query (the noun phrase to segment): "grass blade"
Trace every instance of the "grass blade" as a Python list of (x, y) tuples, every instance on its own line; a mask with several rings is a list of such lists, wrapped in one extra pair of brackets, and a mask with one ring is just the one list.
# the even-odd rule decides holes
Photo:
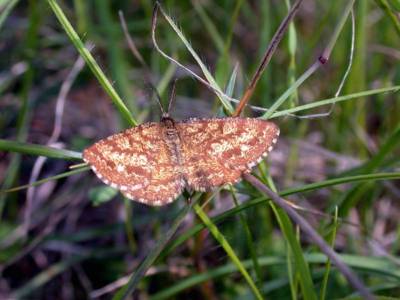
[[(304, 257), (299, 241), (296, 236), (293, 225), (287, 214), (281, 208), (277, 207), (274, 203), (270, 202), (272, 208), (285, 238), (290, 247), (290, 251), (293, 255), (294, 265), (295, 267), (294, 278), (298, 275), (301, 288), (304, 299), (309, 299), (316, 300), (317, 297), (314, 291), (314, 285), (312, 279), (311, 273), (308, 265)], [(296, 285), (292, 283), (290, 287), (295, 288)], [(292, 290), (292, 294), (297, 292)]]
[(5, 7), (2, 11), (0, 15), (0, 30), (1, 30), (4, 23), (8, 16), (11, 12), (14, 7), (18, 4), (19, 0), (11, 0), (7, 2), (9, 3), (4, 4), (5, 6)]
[(60, 7), (55, 0), (47, 0), (54, 13), (70, 39), (93, 73), (98, 80), (101, 85), (108, 94), (122, 116), (131, 126), (136, 126), (137, 124), (136, 120), (132, 116), (120, 97), (111, 84), (91, 54), (86, 48), (76, 32), (68, 20)]
[[(325, 272), (324, 277), (322, 281), (322, 285), (320, 295), (320, 299), (323, 300), (325, 299), (326, 295), (327, 286), (328, 282), (328, 278), (330, 273), (331, 265), (331, 260), (328, 258), (325, 265)], [(332, 248), (334, 248), (335, 241), (338, 228), (339, 225), (338, 220), (338, 210), (336, 207), (335, 212), (332, 227), (332, 231), (330, 234), (330, 243), (329, 243)]]
[(0, 139), (0, 150), (12, 152), (16, 152), (30, 155), (39, 156), (43, 156), (51, 158), (64, 159), (70, 160), (73, 159), (82, 159), (82, 156), (80, 152), (55, 148), (52, 147), (39, 145), (7, 140)]
[[(365, 97), (378, 94), (392, 92), (398, 92), (400, 89), (400, 85), (398, 85), (389, 87), (370, 90), (354, 93), (337, 97), (330, 98), (314, 102), (309, 103), (304, 105), (296, 106), (296, 107), (276, 112), (272, 114), (270, 118), (274, 118), (284, 116), (305, 110), (332, 104), (344, 101), (352, 100), (353, 99)], [(260, 117), (265, 119), (265, 116)]]
[(246, 280), (255, 296), (258, 299), (263, 299), (261, 293), (240, 260), (235, 253), (233, 249), (223, 235), (205, 213), (198, 204), (194, 205), (194, 209), (197, 215), (202, 221), (215, 238), (224, 249), (227, 254)]
[(78, 174), (85, 171), (90, 170), (90, 168), (88, 167), (83, 167), (85, 168), (81, 168), (52, 176), (39, 180), (31, 184), (24, 185), (12, 188), (5, 190), (0, 190), (0, 193), (7, 193), (16, 191), (24, 189), (31, 187), (38, 186), (47, 182), (54, 180), (56, 180)]

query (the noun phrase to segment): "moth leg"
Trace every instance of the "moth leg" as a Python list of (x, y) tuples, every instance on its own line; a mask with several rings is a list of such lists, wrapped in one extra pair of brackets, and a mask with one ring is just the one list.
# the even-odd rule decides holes
[(184, 196), (186, 200), (188, 205), (190, 205), (192, 200), (191, 200), (193, 197), (195, 193), (195, 191), (191, 189), (191, 188), (187, 186), (183, 194), (183, 196)]

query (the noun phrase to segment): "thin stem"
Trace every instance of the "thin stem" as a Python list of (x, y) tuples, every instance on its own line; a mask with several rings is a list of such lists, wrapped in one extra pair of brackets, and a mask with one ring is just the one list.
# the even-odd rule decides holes
[(389, 17), (398, 35), (400, 36), (400, 23), (397, 12), (395, 14), (393, 11), (388, 1), (386, 0), (375, 0), (376, 4), (381, 7), (381, 8)]
[(137, 48), (133, 40), (129, 34), (128, 28), (125, 20), (124, 15), (122, 11), (120, 11), (118, 12), (120, 21), (123, 31), (125, 38), (132, 53), (135, 57), (146, 70), (147, 71), (150, 73), (150, 70), (148, 66), (140, 53)]
[(264, 119), (269, 119), (280, 106), (289, 98), (293, 91), (297, 89), (304, 81), (317, 71), (320, 67), (328, 62), (331, 53), (338, 37), (342, 30), (346, 20), (352, 9), (355, 0), (351, 0), (346, 7), (343, 14), (330, 39), (327, 45), (320, 55), (316, 60), (299, 78), (273, 105), (262, 117)]
[(249, 85), (239, 103), (235, 111), (232, 116), (239, 116), (250, 99), (261, 76), (271, 59), (271, 58), (283, 36), (291, 21), (293, 19), (297, 12), (301, 3), (304, 0), (297, 0), (292, 7), (288, 14), (282, 22), (277, 30), (270, 43), (259, 66), (256, 71)]
[(293, 85), (280, 96), (261, 118), (265, 119), (269, 119), (278, 108), (289, 98), (292, 93), (293, 90), (295, 90), (308, 78), (319, 68), (321, 64), (320, 60), (317, 60), (299, 77)]
[[(67, 77), (61, 86), (59, 94), (56, 101), (55, 118), (53, 127), (53, 131), (47, 143), (47, 146), (52, 146), (57, 148), (61, 147), (58, 141), (61, 133), (64, 110), (66, 98), (75, 80), (79, 73), (85, 65), (84, 61), (82, 57), (78, 57)], [(42, 157), (38, 157), (34, 164), (29, 181), (29, 187), (27, 191), (26, 202), (24, 213), (24, 226), (27, 232), (29, 226), (32, 213), (32, 209), (34, 208), (34, 204), (35, 188), (31, 185), (36, 181), (39, 176), (43, 166), (48, 158), (40, 156)], [(35, 204), (38, 206), (38, 203)]]
[[(224, 94), (218, 85), (215, 80), (206, 67), (202, 62), (200, 58), (190, 45), (189, 43), (177, 26), (173, 21), (164, 11), (157, 0), (153, 11), (152, 23), (152, 27), (151, 32), (153, 44), (158, 53), (168, 60), (186, 71), (212, 91), (218, 96), (226, 110), (233, 114), (233, 108), (227, 100), (233, 101), (233, 99)], [(158, 11), (160, 11), (164, 17), (168, 22), (184, 44), (190, 53), (199, 65), (202, 71), (206, 78), (204, 79), (172, 57), (165, 53), (159, 46), (156, 39), (156, 31), (157, 19)]]
[(320, 249), (336, 266), (354, 288), (362, 295), (364, 299), (368, 299), (370, 300), (375, 299), (371, 292), (366, 288), (364, 284), (352, 270), (342, 261), (338, 255), (320, 236), (306, 220), (296, 212), (296, 210), (286, 203), (286, 201), (268, 188), (264, 184), (251, 174), (246, 174), (242, 177), (250, 183), (260, 191), (269, 197), (272, 201), (286, 212), (292, 219), (309, 237)]
[(232, 248), (228, 242), (211, 220), (198, 204), (194, 205), (194, 209), (197, 215), (207, 227), (214, 237), (224, 249), (227, 254), (246, 280), (255, 296), (258, 299), (263, 299), (263, 298), (259, 290), (249, 274), (243, 265), (241, 261), (237, 256)]

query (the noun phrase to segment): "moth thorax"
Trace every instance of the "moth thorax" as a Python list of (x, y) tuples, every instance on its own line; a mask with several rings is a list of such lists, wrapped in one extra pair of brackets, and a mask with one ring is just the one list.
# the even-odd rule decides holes
[(177, 136), (177, 131), (175, 127), (175, 123), (173, 119), (168, 117), (163, 117), (161, 121), (161, 122), (164, 126), (165, 130), (165, 134), (170, 137)]

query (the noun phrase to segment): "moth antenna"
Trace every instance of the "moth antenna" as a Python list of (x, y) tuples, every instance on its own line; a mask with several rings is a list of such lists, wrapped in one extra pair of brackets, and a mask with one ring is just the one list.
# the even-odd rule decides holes
[(154, 93), (156, 95), (156, 99), (163, 117), (169, 117), (169, 112), (167, 111), (166, 113), (162, 105), (162, 102), (160, 94), (158, 92), (157, 88), (150, 82), (151, 83), (147, 83), (147, 87), (151, 90), (152, 94)]
[(176, 99), (176, 85), (178, 80), (176, 77), (175, 80), (174, 80), (171, 93), (168, 106), (167, 115), (169, 115), (170, 111), (170, 110), (172, 106), (173, 101)]

